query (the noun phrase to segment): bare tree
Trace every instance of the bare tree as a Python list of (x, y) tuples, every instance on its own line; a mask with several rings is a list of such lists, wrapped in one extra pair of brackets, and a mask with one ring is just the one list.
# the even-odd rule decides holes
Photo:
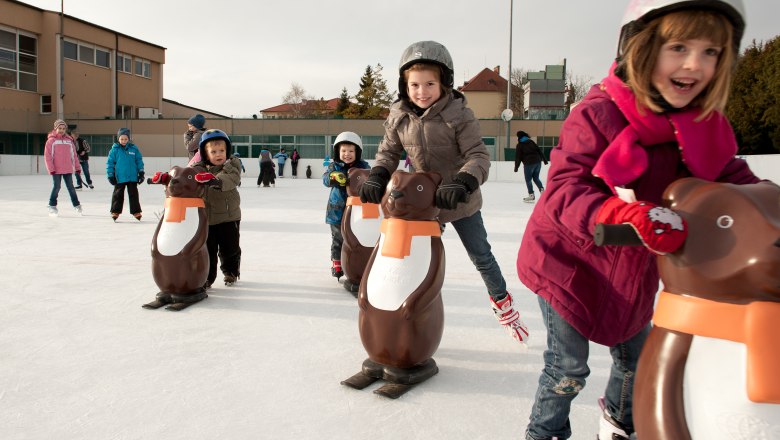
[(583, 99), (591, 87), (595, 82), (591, 76), (587, 75), (582, 75), (576, 74), (572, 71), (567, 71), (567, 90), (566, 101), (565, 103), (568, 110), (571, 106), (571, 105)]
[(282, 97), (282, 103), (290, 105), (293, 117), (297, 118), (309, 116), (315, 111), (315, 107), (308, 102), (317, 99), (312, 95), (307, 94), (304, 88), (300, 84), (293, 82), (289, 91)]
[(523, 86), (527, 81), (527, 74), (529, 70), (525, 68), (513, 68), (511, 74), (511, 81), (512, 85), (511, 92), (511, 109), (516, 117), (521, 117), (524, 113), (523, 106), (524, 108), (524, 97)]

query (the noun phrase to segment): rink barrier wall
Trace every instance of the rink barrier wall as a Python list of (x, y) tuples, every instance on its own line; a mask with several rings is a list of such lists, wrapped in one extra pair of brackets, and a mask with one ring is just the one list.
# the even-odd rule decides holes
[[(0, 176), (47, 174), (43, 156), (17, 155), (0, 155)], [(780, 155), (754, 155), (740, 157), (745, 159), (755, 174), (761, 178), (780, 183)], [(503, 161), (492, 161), (490, 170), (489, 181), (524, 183), (522, 167), (515, 174), (513, 162)], [(155, 171), (166, 171), (176, 165), (181, 166), (186, 166), (186, 159), (181, 157), (144, 157), (145, 171), (147, 176), (151, 176)], [(305, 178), (306, 165), (311, 165), (313, 179), (319, 179), (326, 170), (322, 159), (301, 159), (298, 166), (298, 172), (299, 178)], [(105, 175), (106, 157), (94, 156), (89, 159), (91, 175)], [(257, 159), (242, 159), (247, 172), (244, 178), (256, 178), (259, 173), (259, 163)], [(546, 181), (547, 173), (549, 166), (542, 166), (541, 176), (542, 182)], [(288, 162), (285, 166), (285, 177), (291, 176), (291, 169)], [(402, 169), (402, 161), (398, 168)], [(369, 161), (372, 166), (374, 161)]]

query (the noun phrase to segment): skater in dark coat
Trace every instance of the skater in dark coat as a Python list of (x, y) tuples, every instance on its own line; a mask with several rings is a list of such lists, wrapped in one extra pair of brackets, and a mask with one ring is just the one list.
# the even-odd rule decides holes
[(523, 198), (523, 202), (533, 202), (535, 199), (534, 191), (532, 182), (535, 183), (540, 193), (545, 189), (539, 177), (542, 161), (546, 166), (548, 163), (544, 156), (543, 152), (534, 141), (530, 139), (529, 134), (521, 130), (517, 132), (518, 142), (516, 146), (516, 152), (514, 172), (517, 172), (522, 161), (525, 180), (528, 191), (528, 197)]
[(260, 172), (257, 183), (258, 187), (262, 185), (264, 187), (268, 187), (275, 184), (274, 164), (269, 150), (263, 149), (260, 154), (259, 160), (260, 168)]

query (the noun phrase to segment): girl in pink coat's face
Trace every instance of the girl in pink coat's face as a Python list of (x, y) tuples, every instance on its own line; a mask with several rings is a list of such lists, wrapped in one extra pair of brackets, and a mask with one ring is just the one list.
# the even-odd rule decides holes
[(66, 125), (60, 124), (55, 129), (55, 133), (56, 131), (57, 135), (62, 136), (66, 133), (67, 127)]

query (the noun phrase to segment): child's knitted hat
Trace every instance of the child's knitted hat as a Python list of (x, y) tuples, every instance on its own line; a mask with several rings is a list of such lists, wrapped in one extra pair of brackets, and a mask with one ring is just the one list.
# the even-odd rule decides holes
[(67, 130), (67, 125), (65, 121), (61, 119), (57, 119), (54, 123), (53, 126), (55, 130), (61, 125), (65, 126)]
[(202, 129), (204, 127), (205, 123), (205, 118), (204, 116), (200, 114), (196, 114), (195, 116), (191, 117), (188, 121), (188, 123), (192, 125), (198, 129)]
[(129, 136), (127, 137), (130, 138), (131, 132), (128, 128), (120, 128), (117, 133), (117, 138), (123, 135)]

